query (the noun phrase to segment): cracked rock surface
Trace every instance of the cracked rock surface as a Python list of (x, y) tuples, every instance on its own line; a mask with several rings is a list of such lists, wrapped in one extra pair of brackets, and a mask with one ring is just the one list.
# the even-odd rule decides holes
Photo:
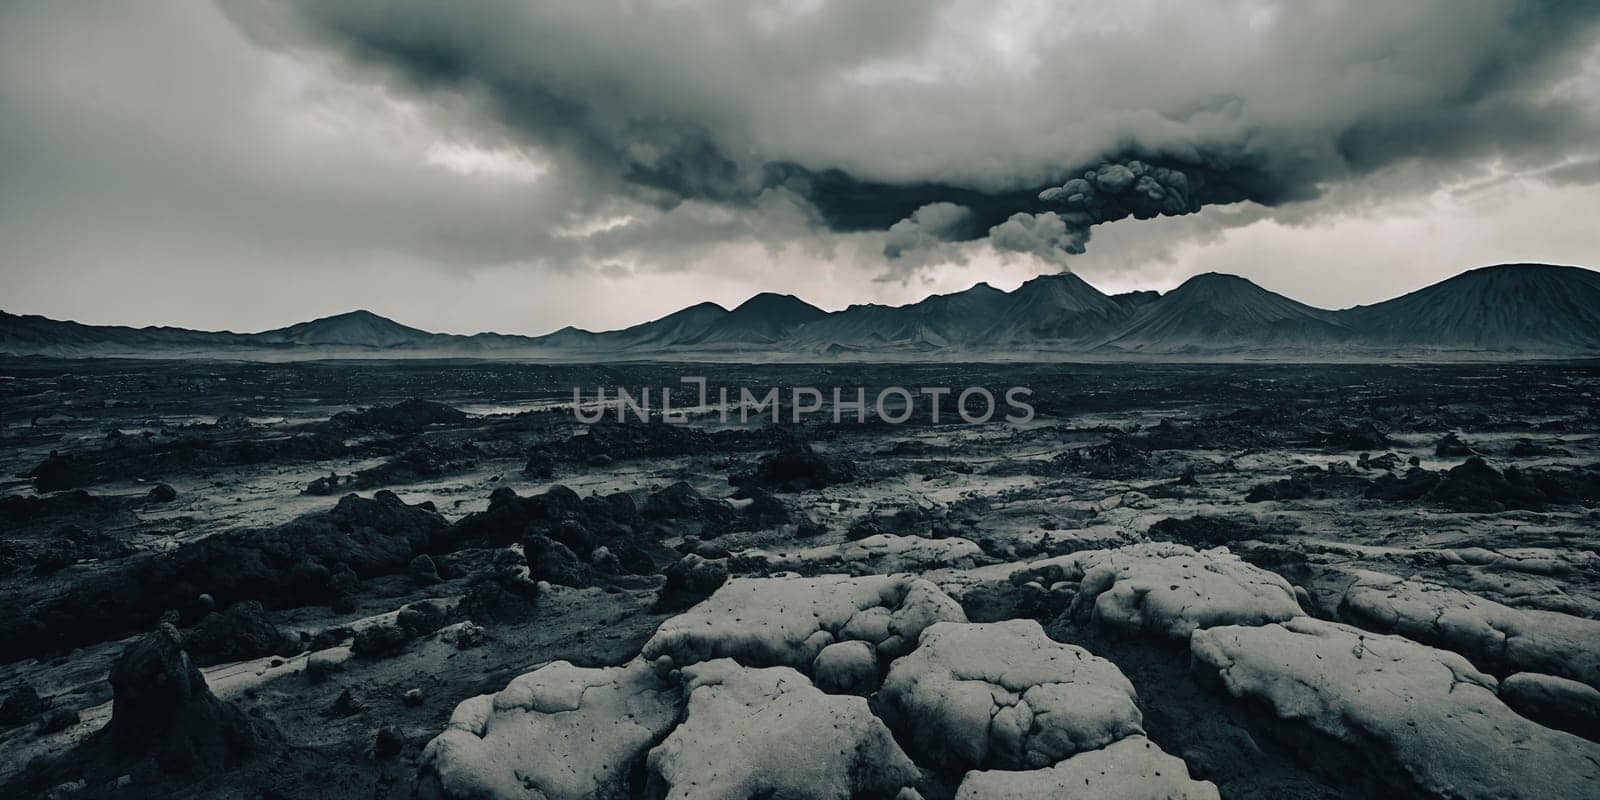
[(663, 682), (645, 661), (634, 660), (621, 667), (586, 668), (559, 661), (517, 677), (502, 691), (465, 700), (456, 709), (446, 730), (431, 741), (424, 752), (418, 795), (426, 797), (558, 800), (585, 798), (619, 798), (627, 796), (627, 777), (630, 767), (675, 725), (683, 704), (677, 687)]
[(1287, 620), (1303, 614), (1292, 587), (1283, 577), (1248, 564), (1225, 548), (1197, 551), (1183, 545), (1143, 544), (1119, 549), (1080, 554), (1075, 563), (1083, 570), (1080, 589), (1073, 605), (1075, 616), (1087, 615), (1099, 624), (1130, 634), (1148, 632), (1183, 641), (1195, 630), (1221, 625), (1258, 625)]
[(807, 669), (826, 646), (840, 641), (863, 641), (872, 645), (880, 660), (892, 659), (912, 650), (922, 630), (937, 621), (966, 621), (960, 605), (929, 581), (903, 576), (842, 577), (826, 576), (814, 578), (749, 578), (729, 580), (709, 598), (683, 614), (665, 621), (643, 648), (643, 658), (676, 668), (718, 658), (729, 658), (751, 667), (780, 666)]
[(1303, 617), (1260, 627), (1229, 626), (1197, 631), (1190, 642), (1195, 670), (1215, 676), (1231, 695), (1263, 702), (1281, 719), (1298, 721), (1364, 751), (1376, 764), (1425, 795), (1458, 798), (1591, 798), (1600, 782), (1600, 745), (1532, 722), (1516, 714), (1496, 696), (1497, 682), (1456, 653), (1436, 649), (1398, 636), (1372, 634), (1350, 626)]
[(746, 800), (750, 798), (783, 798), (787, 800), (846, 800), (863, 795), (891, 797), (917, 780), (921, 774), (863, 698), (824, 694), (799, 672), (788, 667), (746, 668), (726, 658), (689, 666), (682, 671), (689, 704), (684, 722), (647, 756), (652, 795), (673, 800)]
[(757, 560), (773, 569), (801, 569), (818, 566), (859, 574), (908, 572), (945, 567), (968, 567), (984, 559), (983, 550), (971, 540), (955, 537), (936, 539), (916, 536), (881, 533), (857, 540), (781, 553), (774, 553), (752, 549), (737, 554), (742, 558)]
[(1531, 673), (1516, 673), (1501, 681), (1500, 696), (1504, 702), (1519, 713), (1543, 725), (1577, 734), (1593, 741), (1600, 741), (1600, 691), (1586, 684), (1555, 676)]
[(901, 729), (930, 762), (952, 757), (965, 765), (1015, 769), (1048, 766), (1072, 754), (1101, 747), (1125, 737), (1143, 732), (1133, 686), (1113, 664), (1076, 646), (1051, 641), (1037, 622), (1028, 619), (991, 623), (938, 623), (923, 631), (921, 644), (913, 653), (894, 662), (880, 696)]
[(1423, 581), (1407, 580), (1371, 571), (1355, 571), (1355, 580), (1346, 591), (1339, 610), (1344, 617), (1367, 628), (1393, 633), (1463, 654), (1483, 668), (1502, 672), (1522, 671), (1552, 674), (1600, 687), (1600, 621), (1557, 612), (1513, 608), (1468, 592)]
[(1098, 800), (1215, 800), (1219, 795), (1216, 787), (1208, 781), (1197, 781), (1190, 778), (1184, 760), (1166, 753), (1140, 734), (1122, 739), (1103, 748), (1073, 756), (1050, 768), (1022, 771), (969, 771), (957, 791), (956, 800), (1010, 800), (1014, 798), (1094, 798)]

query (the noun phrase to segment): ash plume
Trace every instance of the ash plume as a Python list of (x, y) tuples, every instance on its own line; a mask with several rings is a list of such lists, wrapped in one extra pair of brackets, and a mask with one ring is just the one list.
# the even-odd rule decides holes
[[(1532, 171), (1600, 156), (1595, 93), (1584, 77), (1595, 72), (1600, 4), (1536, 0), (1429, 1), (1387, 6), (1329, 4), (1313, 13), (1293, 5), (1182, 10), (1133, 4), (1102, 29), (1084, 26), (1072, 7), (1041, 7), (1041, 23), (952, 80), (928, 80), (952, 68), (941, 55), (959, 46), (1000, 47), (981, 35), (1016, 23), (982, 4), (840, 3), (777, 15), (740, 4), (574, 5), (299, 3), (277, 6), (241, 0), (226, 6), (242, 31), (271, 47), (333, 52), (355, 73), (415, 99), (468, 103), (581, 179), (581, 192), (669, 209), (692, 200), (752, 213), (762, 193), (781, 188), (808, 203), (826, 232), (881, 231), (887, 261), (911, 263), (956, 242), (988, 237), (999, 250), (1037, 253), (1055, 262), (1084, 249), (1095, 224), (1193, 213), (1211, 205), (1250, 201), (1271, 207), (1325, 196), (1328, 188), (1404, 167), (1404, 178), (1383, 191), (1424, 192), (1486, 168)], [(970, 216), (959, 226), (919, 221), (919, 209), (964, 207)], [(1338, 202), (1362, 202), (1358, 192), (1346, 192)]]

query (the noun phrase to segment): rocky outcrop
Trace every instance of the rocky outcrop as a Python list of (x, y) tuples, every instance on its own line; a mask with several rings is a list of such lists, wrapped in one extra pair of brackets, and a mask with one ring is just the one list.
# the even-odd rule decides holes
[(913, 653), (894, 662), (880, 695), (887, 713), (912, 744), (931, 764), (955, 762), (969, 766), (1016, 769), (1048, 766), (1076, 753), (1099, 748), (1125, 737), (1143, 732), (1133, 686), (1113, 664), (1076, 646), (1051, 641), (1037, 622), (1028, 619), (991, 623), (938, 623), (923, 631), (921, 644)]
[(966, 621), (960, 606), (929, 581), (902, 576), (855, 577), (825, 576), (816, 578), (731, 579), (707, 599), (685, 613), (664, 622), (644, 646), (642, 656), (666, 670), (719, 658), (729, 658), (749, 667), (784, 666), (807, 670), (825, 647), (839, 641), (861, 641), (872, 645), (881, 663), (911, 651), (924, 628), (938, 621)]
[(667, 567), (662, 573), (666, 579), (659, 591), (656, 607), (660, 611), (676, 611), (686, 609), (714, 593), (729, 578), (729, 571), (724, 560), (712, 560), (690, 553)]
[(1547, 726), (1579, 735), (1593, 741), (1600, 741), (1600, 691), (1589, 685), (1555, 676), (1531, 673), (1517, 673), (1506, 678), (1500, 685), (1500, 697), (1510, 707), (1526, 717)]
[(1080, 554), (1075, 563), (1082, 569), (1081, 585), (1073, 604), (1074, 617), (1085, 617), (1108, 628), (1130, 634), (1147, 632), (1185, 641), (1194, 630), (1222, 625), (1256, 625), (1287, 620), (1302, 614), (1291, 585), (1279, 575), (1250, 565), (1223, 548), (1199, 551), (1177, 544), (1145, 544), (1119, 549)]
[(1421, 581), (1409, 580), (1374, 572), (1358, 571), (1340, 603), (1340, 616), (1367, 629), (1393, 633), (1465, 655), (1481, 668), (1502, 674), (1521, 671), (1558, 675), (1600, 688), (1600, 621), (1549, 611), (1516, 609), (1462, 590)]
[(847, 641), (829, 645), (822, 650), (813, 662), (812, 673), (817, 686), (827, 692), (837, 694), (869, 694), (878, 688), (880, 676), (878, 659), (871, 644), (861, 641)]
[(847, 800), (863, 796), (889, 797), (918, 780), (921, 774), (862, 698), (821, 693), (803, 674), (786, 667), (748, 669), (726, 658), (688, 666), (682, 671), (689, 704), (684, 722), (648, 755), (649, 796), (685, 800), (745, 800), (756, 797), (791, 798), (795, 800)]
[(678, 687), (662, 681), (644, 661), (635, 660), (621, 667), (583, 668), (561, 660), (516, 678), (502, 691), (469, 699), (456, 707), (447, 729), (426, 746), (418, 786), (419, 797), (560, 800), (626, 797), (628, 771), (674, 726), (683, 706)]
[(102, 733), (116, 762), (151, 758), (163, 771), (215, 771), (238, 763), (253, 749), (254, 733), (246, 717), (234, 706), (215, 697), (202, 674), (182, 648), (180, 635), (171, 624), (163, 624), (155, 631), (132, 642), (113, 663), (109, 677), (113, 693), (112, 718)]
[(1535, 724), (1511, 711), (1496, 695), (1496, 679), (1477, 670), (1464, 657), (1395, 636), (1372, 634), (1350, 626), (1303, 617), (1259, 627), (1228, 626), (1196, 631), (1190, 642), (1195, 670), (1218, 681), (1233, 696), (1261, 702), (1281, 719), (1299, 721), (1366, 754), (1388, 783), (1411, 784), (1422, 795), (1456, 798), (1589, 798), (1600, 781), (1600, 745)]
[(378, 491), (370, 499), (348, 494), (330, 509), (303, 515), (277, 527), (218, 533), (88, 576), (61, 592), (17, 591), (14, 596), (0, 595), (0, 661), (11, 661), (153, 628), (167, 610), (178, 610), (184, 619), (199, 619), (214, 605), (221, 607), (255, 599), (268, 610), (345, 602), (363, 579), (404, 573), (416, 554), (441, 547), (449, 526), (430, 503), (408, 504), (389, 491)]
[(1196, 781), (1190, 778), (1184, 761), (1166, 753), (1142, 735), (1122, 739), (1104, 748), (1074, 756), (1049, 768), (1024, 771), (972, 771), (962, 780), (955, 800), (1012, 800), (1016, 798), (1061, 798), (1080, 797), (1098, 800), (1214, 800), (1219, 797), (1216, 786), (1207, 781)]
[(935, 539), (916, 536), (904, 536), (884, 533), (872, 535), (858, 540), (782, 553), (776, 553), (755, 549), (741, 551), (735, 555), (740, 562), (769, 570), (826, 571), (846, 572), (859, 575), (907, 572), (946, 567), (969, 568), (986, 559), (982, 549), (972, 541), (957, 537)]

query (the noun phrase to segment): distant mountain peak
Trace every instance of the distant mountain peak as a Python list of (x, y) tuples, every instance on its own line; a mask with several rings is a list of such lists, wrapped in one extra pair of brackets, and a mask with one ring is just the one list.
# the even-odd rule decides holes
[(793, 295), (768, 292), (762, 292), (752, 297), (735, 307), (731, 312), (738, 315), (780, 316), (786, 318), (801, 318), (808, 319), (824, 316), (827, 312), (808, 303)]
[(272, 353), (274, 358), (300, 353), (461, 354), (564, 352), (605, 356), (710, 349), (737, 352), (832, 354), (923, 354), (955, 348), (1002, 349), (1017, 354), (1062, 352), (1215, 356), (1326, 357), (1468, 352), (1490, 357), (1600, 355), (1600, 273), (1583, 267), (1512, 263), (1476, 267), (1400, 297), (1340, 311), (1322, 310), (1270, 291), (1241, 276), (1213, 271), (1193, 276), (1167, 294), (1145, 291), (1107, 296), (1072, 272), (1038, 275), (1008, 293), (985, 282), (902, 306), (855, 305), (831, 314), (789, 294), (762, 291), (730, 310), (708, 300), (621, 331), (593, 333), (568, 326), (541, 337), (489, 334), (468, 336), (434, 333), (410, 327), (362, 308), (258, 333), (207, 332), (179, 328), (94, 325), (0, 312), (0, 352), (18, 355), (102, 356)]
[(1458, 348), (1485, 350), (1525, 350), (1539, 352), (1589, 352), (1600, 349), (1600, 272), (1575, 267), (1520, 263), (1482, 266), (1393, 299), (1343, 311), (1372, 341), (1381, 346)]
[(258, 334), (263, 340), (283, 344), (311, 344), (318, 345), (386, 348), (421, 343), (432, 340), (435, 334), (402, 324), (365, 309), (359, 309), (292, 325)]

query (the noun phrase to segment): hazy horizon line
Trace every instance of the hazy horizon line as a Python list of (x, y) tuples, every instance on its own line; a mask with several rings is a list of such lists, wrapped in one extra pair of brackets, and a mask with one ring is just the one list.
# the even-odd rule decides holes
[(258, 330), (211, 329), (167, 323), (96, 322), (0, 308), (0, 313), (96, 327), (122, 327), (134, 329), (174, 329), (208, 334), (257, 335), (353, 314), (366, 313), (390, 322), (428, 334), (466, 337), (485, 336), (500, 336), (538, 339), (566, 330), (592, 334), (614, 333), (654, 322), (697, 306), (712, 305), (727, 313), (764, 294), (793, 298), (829, 315), (838, 314), (859, 307), (901, 309), (917, 305), (934, 298), (962, 294), (986, 284), (1006, 294), (1015, 293), (1024, 285), (1040, 278), (1073, 275), (1107, 297), (1150, 291), (1164, 295), (1199, 277), (1207, 275), (1219, 275), (1238, 278), (1267, 291), (1320, 311), (1335, 313), (1393, 300), (1481, 269), (1515, 266), (1532, 266), (1580, 269), (1600, 274), (1600, 268), (1581, 264), (1511, 261), (1471, 266), (1440, 279), (1401, 292), (1389, 297), (1338, 308), (1327, 308), (1271, 288), (1254, 279), (1232, 272), (1209, 270), (1192, 274), (1165, 289), (1134, 289), (1113, 293), (1104, 292), (1087, 279), (1070, 269), (1038, 274), (1024, 279), (1011, 289), (997, 289), (986, 279), (979, 279), (960, 290), (930, 293), (917, 300), (897, 305), (874, 303), (852, 303), (842, 308), (830, 309), (816, 304), (795, 293), (759, 290), (729, 308), (709, 299), (692, 303), (657, 316), (614, 328), (592, 330), (565, 323), (542, 333), (511, 333), (493, 330), (482, 330), (470, 333), (419, 328), (387, 314), (363, 306), (288, 322)]

